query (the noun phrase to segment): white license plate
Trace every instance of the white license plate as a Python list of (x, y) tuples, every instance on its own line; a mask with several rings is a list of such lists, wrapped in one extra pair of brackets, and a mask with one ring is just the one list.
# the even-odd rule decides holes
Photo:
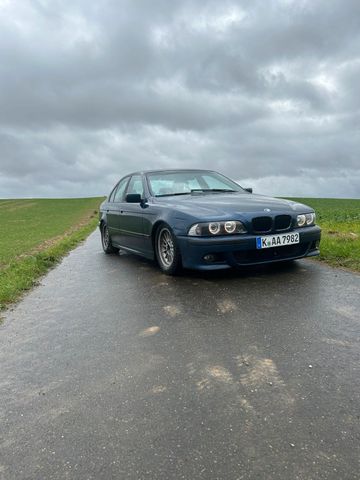
[(299, 233), (288, 233), (286, 234), (275, 235), (260, 237), (256, 237), (256, 245), (257, 249), (261, 249), (288, 245), (295, 244), (299, 243), (300, 239), (299, 237)]

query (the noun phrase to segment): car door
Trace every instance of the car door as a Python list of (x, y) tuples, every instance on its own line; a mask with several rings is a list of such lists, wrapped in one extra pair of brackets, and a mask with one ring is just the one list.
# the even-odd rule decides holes
[(120, 181), (114, 191), (111, 195), (108, 202), (106, 215), (109, 232), (111, 239), (114, 244), (122, 244), (123, 240), (122, 235), (123, 228), (122, 227), (122, 208), (124, 201), (125, 191), (130, 178), (131, 177), (127, 176)]
[(124, 200), (121, 207), (121, 214), (122, 236), (123, 241), (122, 245), (130, 249), (142, 252), (144, 251), (144, 237), (143, 214), (143, 206), (139, 203), (127, 203), (125, 200), (127, 194), (140, 194), (142, 199), (144, 196), (143, 175), (137, 174), (131, 177), (126, 189)]

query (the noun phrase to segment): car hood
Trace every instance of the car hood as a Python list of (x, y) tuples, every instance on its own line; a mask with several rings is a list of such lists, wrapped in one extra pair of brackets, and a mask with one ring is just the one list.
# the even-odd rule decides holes
[(207, 194), (201, 194), (156, 198), (156, 203), (166, 205), (179, 211), (185, 212), (189, 214), (204, 215), (219, 215), (219, 216), (231, 214), (258, 213), (269, 212), (264, 209), (269, 209), (271, 213), (290, 213), (300, 212), (305, 213), (312, 210), (308, 207), (302, 204), (288, 200), (270, 197), (254, 194), (233, 193), (229, 194)]

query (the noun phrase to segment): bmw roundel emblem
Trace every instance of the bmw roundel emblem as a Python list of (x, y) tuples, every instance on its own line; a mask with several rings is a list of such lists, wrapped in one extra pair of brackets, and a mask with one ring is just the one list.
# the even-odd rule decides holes
[(271, 209), (267, 208), (264, 208), (264, 211), (267, 212), (271, 212)]

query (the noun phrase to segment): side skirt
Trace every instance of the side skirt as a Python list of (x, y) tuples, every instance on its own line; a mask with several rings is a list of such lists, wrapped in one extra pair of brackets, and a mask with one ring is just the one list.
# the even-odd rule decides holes
[(152, 252), (147, 252), (141, 251), (127, 247), (121, 245), (117, 243), (113, 243), (113, 246), (120, 249), (132, 254), (138, 255), (146, 258), (150, 260), (154, 260), (155, 258), (154, 253)]

